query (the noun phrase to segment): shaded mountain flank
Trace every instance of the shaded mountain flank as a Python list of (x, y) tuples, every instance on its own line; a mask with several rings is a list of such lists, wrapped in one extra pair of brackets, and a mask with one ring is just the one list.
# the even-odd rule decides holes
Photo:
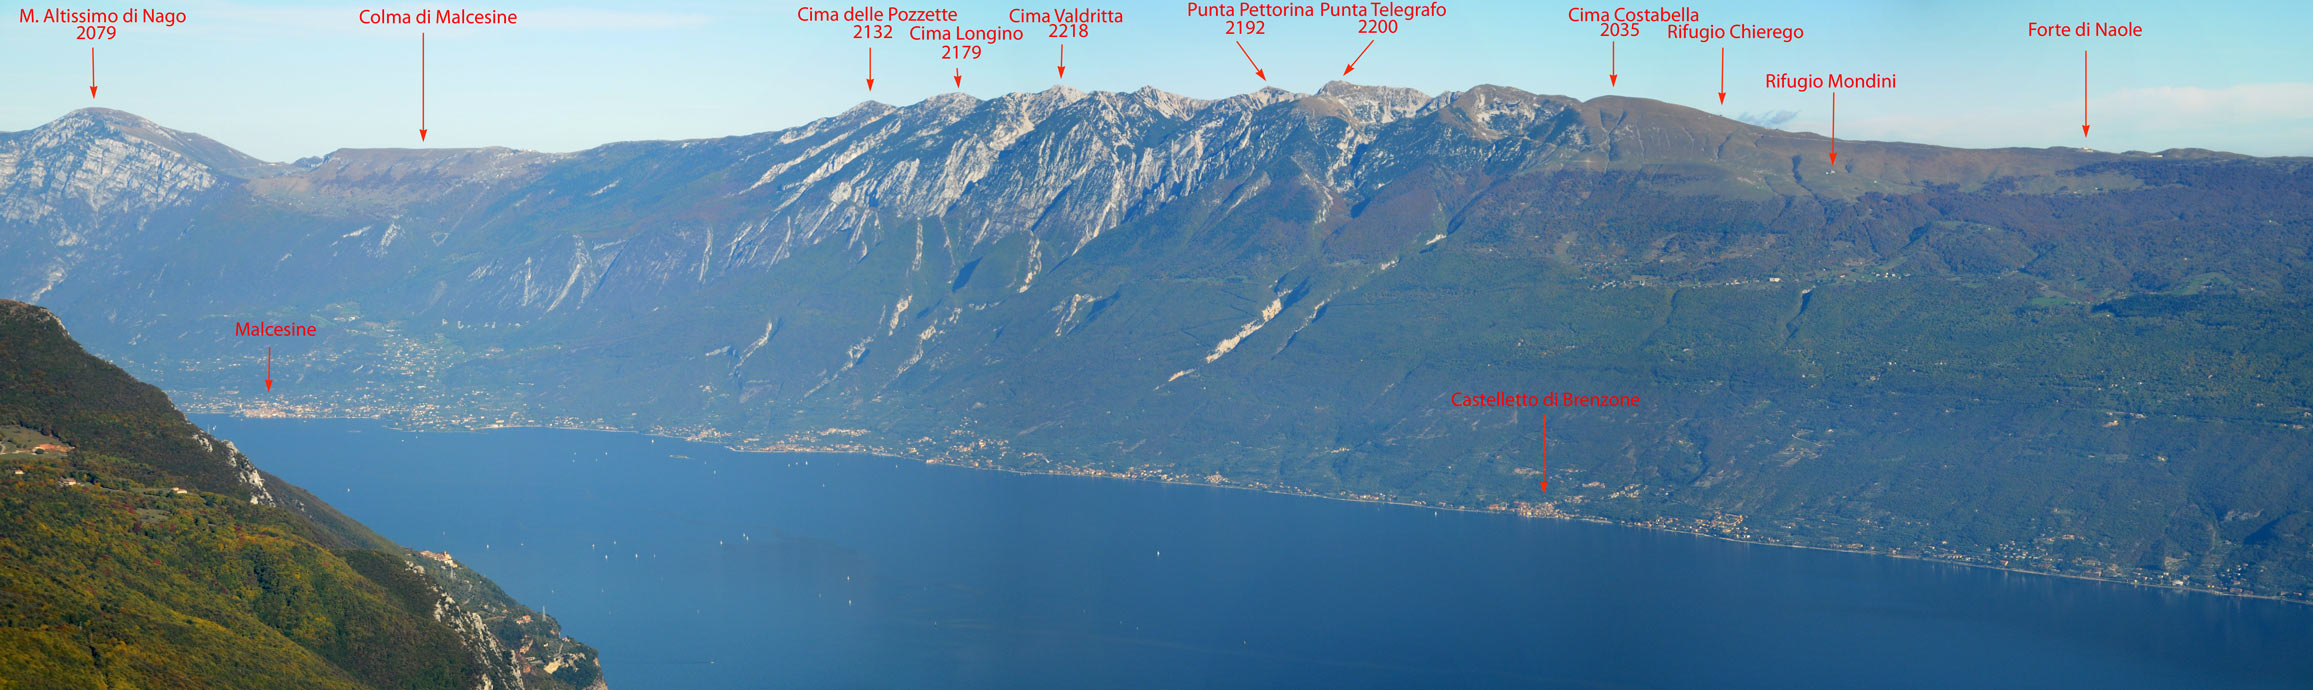
[[(716, 139), (619, 143), (568, 154), (495, 149), (346, 150), (294, 163), (255, 165), (121, 112), (85, 111), (0, 139), (0, 252), (15, 258), (0, 291), (65, 313), (92, 347), (202, 410), (378, 416), (451, 427), (546, 424), (663, 431), (752, 448), (846, 448), (1003, 469), (1116, 475), (1582, 519), (2156, 584), (2301, 598), (2313, 587), (2313, 363), (2313, 181), (2305, 162), (2191, 150), (2115, 153), (2073, 148), (1972, 150), (1892, 142), (1831, 141), (1640, 98), (1573, 100), (1490, 85), (1438, 95), (1337, 82), (1312, 95), (1267, 90), (1218, 100), (1059, 88), (982, 100), (955, 93), (904, 106), (869, 103), (792, 129)], [(1450, 405), (1454, 392), (1637, 396), (1636, 408), (1470, 408)], [(235, 321), (320, 323), (319, 337), (271, 340), (279, 386), (267, 393), (255, 344), (230, 336)], [(1539, 488), (1542, 413), (1550, 413), (1549, 491)]]

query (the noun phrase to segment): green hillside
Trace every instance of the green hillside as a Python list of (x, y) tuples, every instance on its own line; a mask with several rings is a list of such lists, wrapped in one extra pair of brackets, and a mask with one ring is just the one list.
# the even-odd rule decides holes
[[(160, 391), (81, 351), (46, 310), (0, 300), (0, 688), (437, 688), (508, 687), (518, 673), (531, 689), (600, 686), (592, 650), (573, 644), (563, 652), (586, 658), (585, 671), (556, 677), (525, 670), (531, 665), (433, 616), (444, 590), (412, 567), (408, 553), (275, 477), (255, 475), (238, 453), (189, 424)], [(489, 619), (529, 614), (499, 594), (458, 604)], [(242, 483), (241, 476), (263, 476), (257, 487)], [(460, 568), (459, 579), (488, 583)]]

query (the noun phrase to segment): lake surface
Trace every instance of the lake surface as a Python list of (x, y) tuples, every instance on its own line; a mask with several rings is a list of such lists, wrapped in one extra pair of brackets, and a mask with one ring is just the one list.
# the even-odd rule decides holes
[(2102, 687), (2115, 688), (2313, 687), (2313, 607), (1829, 552), (1756, 546), (1626, 528), (1113, 480), (1012, 475), (861, 456), (757, 454), (630, 434), (545, 430), (410, 434), (365, 421), (255, 420), (203, 415), (194, 421), (235, 442), (258, 463), (407, 546), (449, 551), (599, 650), (612, 688), (1541, 687), (1598, 688)]

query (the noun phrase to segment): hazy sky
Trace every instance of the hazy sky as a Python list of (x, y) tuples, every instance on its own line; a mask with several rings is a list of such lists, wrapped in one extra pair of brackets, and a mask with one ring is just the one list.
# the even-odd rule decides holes
[[(188, 23), (172, 28), (124, 24), (113, 41), (76, 40), (71, 26), (17, 23), (12, 5), (0, 29), (0, 131), (28, 129), (89, 104), (128, 110), (174, 128), (203, 133), (263, 159), (288, 160), (348, 147), (483, 146), (569, 151), (621, 140), (709, 137), (779, 129), (836, 113), (868, 99), (901, 104), (956, 90), (951, 77), (961, 67), (964, 91), (979, 98), (1051, 87), (1062, 43), (1069, 68), (1063, 84), (1089, 91), (1149, 87), (1214, 99), (1262, 87), (1217, 18), (1185, 18), (1186, 2), (1114, 2), (1097, 6), (1126, 12), (1122, 25), (1093, 25), (1087, 38), (1052, 40), (1041, 25), (1019, 25), (1028, 39), (988, 46), (979, 60), (942, 60), (935, 41), (854, 40), (850, 24), (802, 24), (794, 2), (523, 3), (465, 7), (517, 12), (518, 25), (491, 27), (363, 26), (355, 18), (360, 7), (413, 11), (422, 5), (182, 2)], [(1975, 147), (2079, 145), (2112, 150), (2200, 147), (2269, 155), (2313, 155), (2313, 43), (2294, 27), (2303, 3), (2111, 2), (1660, 2), (1639, 7), (1696, 7), (1703, 25), (1797, 26), (1807, 33), (1799, 41), (1669, 39), (1660, 24), (1642, 25), (1642, 37), (1614, 39), (1620, 84), (1608, 86), (1609, 45), (1596, 24), (1570, 23), (1565, 4), (1450, 1), (1446, 18), (1401, 20), (1398, 34), (1378, 38), (1350, 79), (1438, 92), (1490, 83), (1584, 99), (1610, 94), (1654, 98), (1797, 130), (1823, 132), (1829, 128), (1829, 92), (1771, 91), (1761, 86), (1765, 72), (1897, 74), (1896, 90), (1842, 92), (1837, 133), (1844, 139), (1889, 139)], [(1367, 42), (1353, 19), (1267, 19), (1267, 34), (1243, 39), (1273, 86), (1307, 93), (1334, 79)], [(2075, 24), (2097, 20), (2140, 24), (2144, 38), (2027, 38), (2026, 22)], [(1006, 3), (955, 2), (961, 28), (1009, 27)], [(420, 30), (427, 34), (429, 140), (418, 142)], [(2094, 137), (2081, 138), (2082, 50), (2089, 51), (2087, 107)], [(1720, 48), (1726, 53), (1727, 103), (1717, 104)], [(100, 92), (93, 100), (86, 90), (92, 44)], [(863, 86), (872, 44), (877, 82), (872, 95)], [(69, 5), (117, 11), (120, 4)]]

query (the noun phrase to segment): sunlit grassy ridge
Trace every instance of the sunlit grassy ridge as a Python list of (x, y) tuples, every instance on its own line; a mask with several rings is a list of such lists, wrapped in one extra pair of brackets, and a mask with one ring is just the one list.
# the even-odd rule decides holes
[[(0, 454), (0, 677), (9, 687), (256, 688), (466, 688), (511, 680), (509, 662), (435, 617), (445, 589), (413, 568), (405, 552), (299, 490), (268, 475), (262, 506), (232, 474), (207, 471), (203, 463), (224, 464), (228, 451), (186, 422), (157, 390), (84, 353), (44, 311), (0, 300), (0, 412), (0, 427), (72, 444), (74, 451)], [(436, 579), (478, 581), (458, 588), (467, 608), (498, 620), (527, 612), (471, 572), (459, 569)], [(584, 654), (591, 663), (560, 678), (528, 673), (529, 687), (585, 687), (599, 680), (590, 649), (564, 641), (557, 648)]]

